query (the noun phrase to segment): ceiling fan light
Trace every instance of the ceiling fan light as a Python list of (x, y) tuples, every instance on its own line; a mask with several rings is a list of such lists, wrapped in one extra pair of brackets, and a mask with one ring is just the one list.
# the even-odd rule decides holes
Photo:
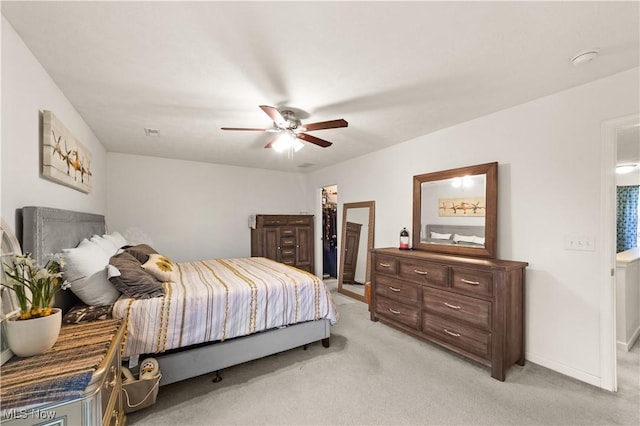
[(287, 149), (289, 144), (288, 139), (284, 135), (280, 135), (272, 145), (272, 147), (275, 151), (279, 153), (283, 152)]
[(297, 135), (292, 131), (289, 130), (281, 133), (273, 144), (272, 147), (275, 151), (279, 153), (292, 150), (296, 152), (300, 150), (304, 145), (297, 139)]

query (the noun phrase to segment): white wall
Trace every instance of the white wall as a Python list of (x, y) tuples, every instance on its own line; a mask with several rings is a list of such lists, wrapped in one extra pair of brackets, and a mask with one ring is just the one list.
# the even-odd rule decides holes
[[(340, 203), (376, 200), (375, 247), (396, 246), (401, 227), (411, 225), (412, 205), (412, 175), (495, 161), (499, 161), (498, 258), (528, 262), (526, 293), (526, 356), (529, 360), (596, 385), (600, 384), (600, 288), (608, 283), (599, 282), (604, 253), (564, 250), (564, 238), (568, 235), (592, 235), (598, 242), (600, 221), (602, 121), (639, 113), (639, 69), (628, 71), (417, 138), (411, 141), (309, 174), (310, 193), (329, 183), (339, 185)], [(308, 205), (318, 206), (311, 197)]]
[(250, 230), (248, 226), (248, 218), (250, 214), (299, 213), (304, 210), (306, 197), (305, 177), (298, 174), (187, 161), (122, 154), (108, 153), (109, 182), (108, 197), (108, 222), (110, 230), (123, 232), (127, 236), (134, 234), (147, 235), (155, 249), (176, 261), (181, 261), (222, 257), (245, 257), (250, 255)]
[[(58, 87), (31, 53), (8, 22), (2, 16), (1, 35), (2, 72), (1, 81), (2, 85), (1, 174), (1, 217), (14, 229), (16, 225), (16, 209), (26, 206), (34, 205), (105, 214), (107, 198), (106, 185), (107, 179), (106, 150)], [(41, 153), (40, 136), (42, 110), (51, 110), (78, 140), (92, 152), (93, 188), (89, 195), (42, 178), (40, 162)]]

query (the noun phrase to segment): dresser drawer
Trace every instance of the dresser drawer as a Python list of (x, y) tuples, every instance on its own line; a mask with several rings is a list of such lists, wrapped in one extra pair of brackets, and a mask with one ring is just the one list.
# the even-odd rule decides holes
[(449, 283), (449, 267), (429, 262), (420, 261), (416, 261), (401, 259), (399, 263), (399, 276), (407, 280), (420, 284), (424, 284), (444, 287), (448, 287)]
[(419, 306), (418, 286), (413, 284), (405, 283), (393, 278), (385, 276), (380, 274), (375, 276), (375, 289), (376, 295), (378, 295), (391, 299), (415, 306)]
[(290, 237), (286, 236), (288, 237), (282, 237), (280, 241), (280, 245), (283, 247), (295, 247), (296, 243), (296, 241), (295, 237)]
[(111, 399), (108, 404), (107, 409), (103, 411), (103, 426), (115, 426), (122, 425), (122, 419), (124, 415), (121, 392), (122, 384), (121, 379), (122, 378), (118, 377), (118, 382), (116, 387), (117, 391), (112, 392)]
[(396, 257), (384, 256), (376, 255), (375, 258), (375, 271), (395, 275), (397, 272), (397, 266), (398, 262)]
[(101, 396), (100, 395), (102, 406), (102, 413), (106, 413), (109, 402), (114, 398), (118, 398), (120, 391), (119, 384), (120, 376), (120, 361), (119, 356), (114, 356), (105, 372), (105, 377), (102, 383), (100, 392)]
[(427, 334), (441, 341), (443, 341), (482, 358), (487, 359), (491, 357), (491, 333), (476, 329), (470, 326), (463, 325), (454, 321), (450, 321), (445, 318), (424, 313), (422, 320), (422, 331)]
[(262, 225), (265, 226), (281, 226), (286, 225), (287, 222), (286, 217), (280, 216), (263, 216), (262, 219)]
[(491, 303), (487, 301), (465, 296), (458, 294), (433, 288), (423, 287), (423, 295), (422, 304), (423, 308), (431, 312), (439, 315), (441, 314), (487, 330), (491, 330)]
[(452, 288), (456, 289), (471, 295), (475, 295), (491, 297), (493, 292), (492, 278), (492, 274), (488, 272), (474, 270), (472, 269), (453, 267), (452, 270)]
[(304, 217), (298, 217), (292, 216), (294, 217), (289, 217), (287, 223), (288, 225), (299, 226), (306, 226), (311, 225), (311, 217), (306, 216)]
[(419, 319), (420, 311), (418, 307), (411, 306), (389, 299), (382, 297), (376, 297), (375, 308), (375, 312), (380, 316), (402, 324), (411, 328), (417, 330), (419, 326)]
[(293, 228), (281, 228), (280, 230), (280, 234), (281, 238), (295, 238), (295, 229)]

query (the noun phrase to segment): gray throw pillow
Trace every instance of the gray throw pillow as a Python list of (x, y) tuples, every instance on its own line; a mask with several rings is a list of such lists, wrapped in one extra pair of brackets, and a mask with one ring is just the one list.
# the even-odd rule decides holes
[(108, 270), (109, 281), (122, 293), (128, 297), (136, 299), (143, 299), (164, 296), (165, 293), (161, 282), (142, 268), (141, 262), (131, 254), (126, 251), (122, 253), (111, 257), (110, 260)]
[(124, 248), (124, 251), (130, 254), (136, 258), (142, 265), (147, 262), (150, 254), (157, 254), (158, 252), (147, 244), (140, 244), (133, 246), (128, 246)]

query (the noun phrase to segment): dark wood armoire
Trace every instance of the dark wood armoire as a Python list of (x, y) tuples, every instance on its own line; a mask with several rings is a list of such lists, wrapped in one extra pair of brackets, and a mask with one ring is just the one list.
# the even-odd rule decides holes
[(256, 215), (255, 226), (251, 230), (251, 256), (258, 257), (266, 257), (288, 265), (314, 273), (314, 215), (282, 215), (260, 214)]

